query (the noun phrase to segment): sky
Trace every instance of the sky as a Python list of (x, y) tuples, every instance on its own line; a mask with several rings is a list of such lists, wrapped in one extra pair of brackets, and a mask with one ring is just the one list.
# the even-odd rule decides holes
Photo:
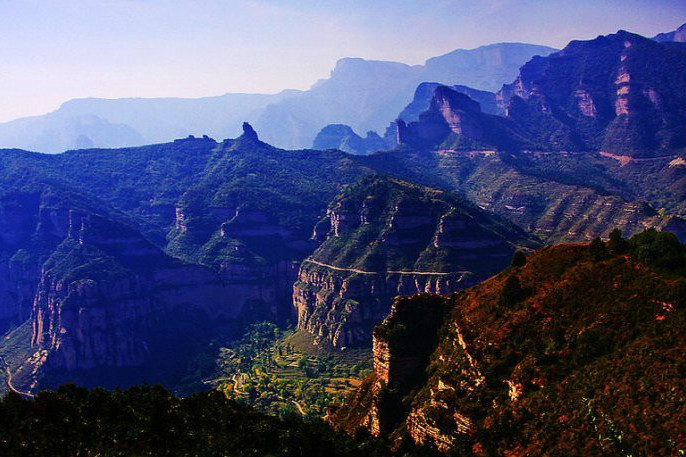
[(572, 39), (588, 39), (623, 29), (649, 36), (673, 30), (686, 21), (686, 0), (203, 0), (0, 0), (0, 122), (53, 111), (65, 100), (84, 97), (195, 97), (217, 95), (229, 92), (274, 93), (287, 88), (306, 89), (316, 81), (329, 75), (339, 57), (356, 57), (419, 64), (432, 57), (460, 48), (472, 48), (496, 42), (515, 41), (562, 47)]

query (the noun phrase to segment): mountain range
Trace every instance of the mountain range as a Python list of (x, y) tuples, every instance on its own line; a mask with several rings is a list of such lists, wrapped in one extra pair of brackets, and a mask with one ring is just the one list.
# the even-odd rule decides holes
[(549, 47), (515, 43), (502, 43), (469, 50), (460, 50), (428, 60), (424, 66), (350, 58), (340, 59), (329, 78), (319, 81), (306, 91), (287, 90), (275, 95), (233, 94), (195, 99), (166, 98), (78, 99), (66, 102), (57, 110), (46, 115), (20, 119), (0, 124), (0, 147), (17, 147), (33, 151), (55, 153), (67, 150), (97, 147), (123, 147), (165, 142), (190, 135), (226, 138), (238, 135), (240, 122), (247, 120), (257, 127), (265, 141), (280, 147), (293, 149), (311, 146), (317, 132), (328, 124), (335, 123), (349, 124), (358, 131), (382, 130), (411, 99), (415, 86), (424, 81), (434, 81), (446, 84), (461, 84), (481, 89), (494, 90), (515, 78), (519, 67), (535, 55), (547, 55), (555, 50)]
[[(83, 149), (48, 155), (19, 149), (0, 149), (0, 379), (11, 394), (0, 403), (0, 419), (30, 427), (17, 413), (51, 401), (69, 405), (94, 395), (116, 405), (142, 391), (140, 402), (153, 401), (150, 416), (190, 418), (180, 405), (212, 403), (226, 412), (226, 398), (209, 395), (180, 400), (159, 388), (84, 392), (72, 386), (28, 400), (20, 399), (71, 382), (84, 386), (112, 388), (140, 383), (161, 383), (180, 394), (205, 390), (226, 362), (243, 368), (220, 379), (243, 399), (268, 403), (275, 394), (305, 416), (301, 406), (273, 373), (275, 355), (284, 356), (290, 381), (301, 367), (307, 379), (295, 379), (296, 390), (314, 390), (310, 377), (329, 370), (353, 392), (346, 402), (331, 407), (326, 422), (367, 444), (365, 434), (380, 437), (398, 453), (421, 446), (466, 455), (676, 455), (685, 448), (683, 339), (686, 242), (686, 44), (621, 32), (591, 40), (574, 41), (560, 51), (530, 58), (498, 89), (495, 83), (521, 54), (495, 59), (504, 48), (531, 49), (524, 45), (503, 45), (453, 53), (419, 66), (348, 59), (339, 63), (331, 78), (302, 93), (283, 93), (278, 104), (260, 96), (244, 96), (256, 116), (283, 116), (264, 135), (249, 122), (232, 124), (240, 135), (218, 141), (205, 134), (152, 145), (107, 149), (89, 147), (94, 140), (82, 131), (77, 138)], [(297, 113), (328, 123), (325, 110), (344, 111), (352, 118), (387, 132), (357, 136), (358, 123), (333, 123), (316, 135), (316, 149), (284, 149), (268, 144), (274, 131), (288, 139), (319, 129)], [(263, 321), (295, 330), (283, 344), (271, 346), (245, 330)], [(373, 357), (373, 370), (359, 386), (343, 376), (341, 358)], [(471, 83), (488, 90), (430, 79), (485, 62), (494, 62), (473, 71)], [(313, 369), (310, 358), (292, 354), (297, 345), (328, 356)], [(247, 353), (225, 347), (239, 341), (267, 361), (258, 367)], [(165, 106), (198, 109), (208, 101), (174, 101)], [(133, 101), (91, 102), (101, 110)], [(115, 419), (99, 416), (110, 410), (95, 408), (96, 425)], [(94, 132), (110, 121), (89, 117)], [(238, 97), (231, 95), (213, 107), (220, 111)], [(124, 139), (129, 128), (123, 122), (116, 127)], [(253, 416), (250, 422), (267, 426), (263, 416)], [(322, 402), (333, 383), (318, 391)], [(220, 415), (228, 424), (236, 413)]]

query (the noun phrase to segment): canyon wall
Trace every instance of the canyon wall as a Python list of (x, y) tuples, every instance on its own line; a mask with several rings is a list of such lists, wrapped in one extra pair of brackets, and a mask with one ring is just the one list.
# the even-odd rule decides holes
[(477, 208), (466, 206), (441, 192), (385, 178), (363, 182), (337, 198), (328, 210), (327, 219), (316, 226), (314, 238), (326, 238), (318, 249), (302, 263), (293, 291), (293, 304), (297, 313), (298, 328), (337, 348), (370, 345), (372, 328), (388, 315), (394, 296), (422, 293), (448, 294), (474, 284), (496, 272), (508, 264), (518, 242), (526, 242), (526, 238), (510, 227), (499, 225)]

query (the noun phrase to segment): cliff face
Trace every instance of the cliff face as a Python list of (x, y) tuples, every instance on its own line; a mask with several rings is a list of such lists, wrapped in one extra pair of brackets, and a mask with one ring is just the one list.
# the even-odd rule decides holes
[(244, 303), (234, 299), (218, 274), (200, 266), (185, 264), (168, 256), (149, 242), (136, 230), (106, 214), (106, 209), (87, 199), (46, 186), (41, 186), (35, 191), (7, 193), (0, 200), (1, 222), (4, 226), (0, 243), (1, 302), (0, 311), (3, 325), (18, 325), (28, 319), (31, 323), (31, 357), (12, 366), (15, 387), (26, 388), (51, 385), (50, 376), (55, 370), (70, 373), (69, 378), (88, 383), (89, 379), (80, 376), (89, 370), (102, 369), (114, 370), (104, 384), (115, 385), (126, 371), (165, 357), (161, 342), (177, 340), (182, 346), (187, 337), (179, 331), (178, 319), (186, 319), (199, 325), (196, 331), (217, 321), (230, 321), (239, 317)]
[[(398, 143), (420, 149), (485, 149), (489, 148), (506, 149), (533, 148), (534, 144), (526, 139), (527, 135), (517, 130), (517, 126), (507, 118), (484, 113), (479, 103), (470, 98), (469, 93), (481, 99), (481, 95), (445, 86), (433, 86), (433, 91), (427, 110), (418, 115), (417, 120), (408, 123), (401, 119), (397, 120), (397, 135)], [(410, 104), (409, 109), (417, 109)]]
[(306, 260), (300, 268), (298, 279), (293, 288), (293, 304), (297, 311), (298, 327), (339, 348), (352, 346), (369, 345), (372, 328), (387, 316), (391, 303), (396, 296), (415, 294), (419, 292), (447, 294), (474, 283), (469, 272), (446, 274), (367, 272), (361, 273), (336, 269)]
[(94, 369), (140, 367), (155, 357), (161, 357), (157, 343), (161, 340), (184, 339), (185, 334), (173, 334), (176, 320), (191, 317), (195, 322), (208, 324), (217, 319), (234, 320), (241, 312), (241, 304), (233, 300), (217, 274), (198, 266), (185, 264), (169, 257), (149, 243), (134, 230), (106, 218), (72, 209), (68, 214), (66, 239), (59, 245), (43, 267), (32, 309), (32, 345), (36, 353), (28, 365), (34, 374), (33, 382), (39, 382), (45, 371), (56, 370), (79, 373)]
[(492, 108), (493, 99), (485, 93), (428, 83), (417, 88), (414, 101), (399, 115), (400, 119), (388, 129), (388, 136), (397, 131), (398, 143), (421, 149), (481, 149), (563, 151), (595, 151), (629, 159), (672, 155), (686, 145), (685, 119), (681, 107), (685, 104), (686, 83), (682, 76), (686, 69), (686, 48), (679, 43), (661, 43), (624, 31), (587, 41), (573, 41), (561, 51), (543, 57), (535, 56), (521, 68), (519, 75), (513, 83), (504, 85), (494, 98), (498, 108)]
[(573, 41), (564, 50), (546, 57), (536, 57), (523, 66), (517, 80), (500, 91), (498, 97), (509, 118), (533, 135), (536, 141), (554, 150), (593, 150), (634, 157), (647, 157), (669, 153), (686, 145), (683, 114), (680, 107), (684, 104), (684, 84), (683, 75), (686, 68), (686, 48), (659, 43), (637, 35), (621, 31), (614, 35), (602, 36), (590, 41)]
[[(529, 256), (524, 266), (509, 269), (498, 276), (444, 301), (450, 310), (440, 331), (428, 334), (436, 343), (430, 357), (422, 357), (423, 363), (407, 362), (413, 353), (406, 350), (394, 351), (394, 343), (387, 343), (394, 327), (386, 322), (375, 331), (374, 372), (348, 401), (328, 419), (336, 426), (351, 432), (362, 426), (374, 433), (389, 433), (396, 438), (431, 444), (443, 451), (463, 452), (467, 455), (570, 455), (581, 451), (585, 455), (671, 455), (686, 445), (682, 431), (686, 420), (682, 407), (686, 385), (679, 369), (683, 344), (677, 336), (684, 329), (684, 275), (686, 271), (686, 248), (669, 235), (648, 232), (632, 239), (628, 245), (608, 244), (610, 253), (594, 260), (587, 245), (565, 245), (543, 249)], [(412, 317), (403, 319), (391, 315), (399, 334), (430, 329)], [(425, 297), (411, 297), (409, 306), (429, 311), (435, 307)], [(418, 338), (398, 338), (409, 347)], [(383, 384), (401, 386), (389, 391), (382, 388)], [(637, 409), (643, 414), (626, 414)]]
[(510, 227), (495, 222), (478, 209), (462, 204), (441, 192), (386, 178), (366, 181), (342, 194), (332, 204), (328, 212), (328, 237), (312, 256), (304, 261), (293, 289), (293, 301), (298, 317), (298, 327), (337, 347), (370, 344), (372, 328), (387, 315), (394, 297), (422, 292), (447, 294), (473, 284), (507, 265), (517, 242), (526, 242), (525, 236)]
[(374, 371), (363, 383), (345, 407), (336, 411), (327, 420), (339, 429), (354, 431), (359, 427), (365, 427), (375, 436), (391, 434), (399, 425), (402, 419), (402, 399), (415, 385), (425, 381), (425, 370), (429, 363), (429, 358), (437, 342), (436, 337), (445, 317), (446, 300), (438, 295), (423, 294), (410, 297), (400, 297), (396, 298), (387, 317), (374, 329), (373, 342)]

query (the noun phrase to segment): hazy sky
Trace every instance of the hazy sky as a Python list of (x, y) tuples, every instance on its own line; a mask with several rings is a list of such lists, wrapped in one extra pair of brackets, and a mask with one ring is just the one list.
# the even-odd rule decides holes
[(318, 79), (327, 77), (338, 58), (350, 56), (415, 63), (452, 50), (503, 41), (520, 41), (563, 47), (570, 39), (595, 37), (621, 28), (650, 36), (659, 32), (672, 30), (686, 21), (686, 0), (211, 0), (206, 1), (178, 0), (0, 0), (0, 121), (55, 110), (62, 101), (77, 97), (172, 96), (193, 97), (234, 92), (274, 92), (287, 88), (307, 88)]

